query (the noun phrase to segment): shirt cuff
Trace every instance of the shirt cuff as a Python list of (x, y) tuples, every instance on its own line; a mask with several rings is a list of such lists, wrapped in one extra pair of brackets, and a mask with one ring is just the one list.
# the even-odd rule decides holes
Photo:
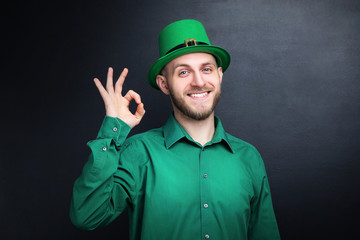
[(114, 142), (116, 146), (120, 146), (125, 140), (131, 130), (131, 127), (123, 121), (121, 119), (113, 117), (107, 116), (105, 116), (99, 132), (97, 136), (97, 139), (112, 139)]

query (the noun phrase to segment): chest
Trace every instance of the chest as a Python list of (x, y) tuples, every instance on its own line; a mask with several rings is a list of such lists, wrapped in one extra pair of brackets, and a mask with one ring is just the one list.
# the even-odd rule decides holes
[(253, 184), (252, 169), (247, 168), (246, 160), (224, 148), (192, 148), (184, 150), (179, 146), (174, 146), (173, 148), (160, 156), (152, 157), (146, 168), (145, 178), (143, 183), (146, 184), (144, 197), (149, 207), (153, 207), (157, 209), (192, 209), (200, 207), (205, 204), (210, 204), (220, 211), (230, 209), (235, 211), (242, 212), (250, 206), (250, 201), (254, 194), (253, 189)]

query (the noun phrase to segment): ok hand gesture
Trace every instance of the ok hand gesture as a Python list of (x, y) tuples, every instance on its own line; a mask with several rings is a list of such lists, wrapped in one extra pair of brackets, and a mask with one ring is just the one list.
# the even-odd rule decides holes
[[(103, 99), (105, 106), (106, 111), (106, 115), (112, 117), (117, 117), (126, 123), (132, 128), (139, 124), (141, 120), (145, 113), (144, 105), (141, 101), (140, 95), (132, 90), (128, 91), (125, 96), (122, 96), (122, 87), (128, 72), (128, 68), (124, 68), (119, 78), (115, 84), (115, 88), (114, 90), (113, 77), (113, 70), (110, 66), (107, 75), (106, 90), (103, 86), (98, 78), (94, 78), (94, 81)], [(134, 114), (129, 110), (129, 106), (133, 99), (138, 105), (135, 114)]]

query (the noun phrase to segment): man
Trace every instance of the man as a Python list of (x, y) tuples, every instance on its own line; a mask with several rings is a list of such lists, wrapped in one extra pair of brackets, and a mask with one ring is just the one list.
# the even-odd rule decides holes
[[(280, 239), (272, 204), (269, 186), (263, 162), (257, 150), (249, 144), (226, 133), (223, 128), (220, 120), (213, 113), (220, 96), (223, 74), (230, 62), (230, 55), (222, 48), (211, 45), (202, 24), (194, 20), (181, 20), (167, 26), (161, 33), (159, 37), (160, 58), (154, 63), (148, 74), (148, 80), (151, 86), (170, 96), (174, 112), (164, 126), (129, 138), (125, 140), (130, 130), (140, 122), (145, 113), (144, 106), (139, 95), (131, 90), (122, 97), (122, 86), (128, 72), (125, 68), (113, 87), (113, 69), (109, 68), (105, 89), (97, 78), (94, 81), (104, 101), (106, 109), (106, 116), (99, 132), (97, 139), (88, 143), (92, 152), (82, 174), (75, 182), (70, 214), (73, 224), (84, 229), (94, 229), (110, 223), (125, 209), (129, 210), (130, 230), (130, 239), (180, 239), (184, 240), (207, 239), (231, 240), (240, 239)], [(129, 104), (133, 99), (138, 105), (136, 113), (132, 114), (129, 110)]]

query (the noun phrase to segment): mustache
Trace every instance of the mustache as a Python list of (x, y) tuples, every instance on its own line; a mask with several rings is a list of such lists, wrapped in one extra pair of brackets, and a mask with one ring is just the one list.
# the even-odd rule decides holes
[(186, 92), (188, 93), (197, 92), (206, 92), (211, 91), (214, 89), (212, 88), (204, 88), (194, 87), (190, 89), (189, 88)]

